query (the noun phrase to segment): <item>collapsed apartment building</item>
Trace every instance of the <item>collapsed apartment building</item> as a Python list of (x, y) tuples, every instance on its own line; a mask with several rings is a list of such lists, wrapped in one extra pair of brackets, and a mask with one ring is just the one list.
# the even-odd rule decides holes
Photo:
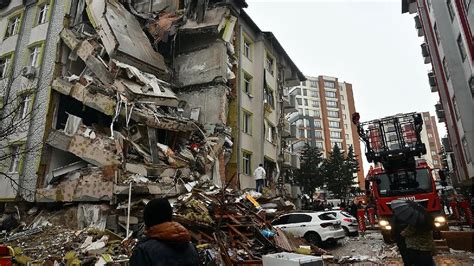
[[(246, 188), (255, 186), (250, 172), (260, 163), (264, 163), (273, 180), (283, 172), (284, 133), (289, 136), (289, 127), (284, 118), (285, 110), (293, 110), (284, 91), (304, 78), (272, 33), (262, 32), (245, 12), (246, 1), (113, 1), (68, 1), (11, 1), (2, 11), (2, 25), (8, 28), (0, 53), (10, 64), (2, 82), (4, 99), (12, 95), (25, 95), (19, 102), (31, 109), (29, 127), (34, 129), (34, 135), (22, 134), (9, 136), (10, 150), (18, 153), (3, 165), (17, 182), (3, 179), (0, 199), (8, 201), (19, 199), (41, 202), (89, 202), (112, 201), (115, 195), (127, 194), (131, 182), (133, 194), (166, 195), (183, 193), (192, 181), (209, 180), (218, 185), (230, 182), (233, 188)], [(42, 148), (25, 153), (17, 152), (39, 144)], [(27, 61), (21, 58), (22, 51), (30, 56)]]

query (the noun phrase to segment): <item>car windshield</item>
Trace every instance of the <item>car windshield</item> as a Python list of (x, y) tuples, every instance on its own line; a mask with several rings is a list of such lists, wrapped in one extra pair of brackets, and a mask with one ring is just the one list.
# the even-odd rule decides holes
[(404, 171), (380, 174), (375, 176), (375, 181), (377, 185), (378, 191), (382, 197), (385, 196), (404, 195), (416, 193), (427, 193), (432, 192), (432, 184), (433, 180), (429, 173), (428, 169), (419, 169), (415, 171)]

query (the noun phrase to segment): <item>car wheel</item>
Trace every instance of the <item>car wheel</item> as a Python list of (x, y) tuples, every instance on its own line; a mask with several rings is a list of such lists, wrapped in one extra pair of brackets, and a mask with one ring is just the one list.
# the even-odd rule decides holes
[(320, 247), (322, 242), (320, 237), (317, 233), (313, 232), (308, 232), (310, 233), (306, 233), (304, 237), (308, 242), (319, 247), (319, 245)]
[(350, 233), (347, 227), (343, 226), (344, 231), (346, 236), (350, 236)]

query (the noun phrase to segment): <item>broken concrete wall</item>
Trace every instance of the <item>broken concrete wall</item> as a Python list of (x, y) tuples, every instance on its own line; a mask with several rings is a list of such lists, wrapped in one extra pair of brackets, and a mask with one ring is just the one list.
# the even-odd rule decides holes
[(177, 56), (174, 63), (174, 67), (176, 71), (176, 80), (178, 85), (183, 87), (192, 85), (203, 84), (208, 84), (214, 82), (225, 82), (227, 79), (227, 49), (225, 43), (221, 41), (217, 41), (207, 48), (188, 53), (189, 54), (182, 54)]
[(228, 101), (227, 97), (229, 93), (229, 87), (222, 85), (218, 85), (214, 86), (206, 87), (198, 90), (181, 91), (179, 95), (180, 98), (188, 103), (184, 109), (184, 116), (191, 117), (191, 113), (198, 111), (198, 122), (206, 126), (220, 124), (227, 124)]
[(126, 10), (118, 1), (114, 0), (97, 1), (87, 0), (87, 12), (94, 27), (98, 32), (101, 39), (110, 57), (119, 61), (139, 68), (146, 72), (152, 73), (163, 79), (169, 79), (170, 73), (166, 66), (162, 55), (153, 50), (149, 40), (143, 31), (136, 17)]
[(182, 8), (182, 6), (180, 6), (180, 2), (183, 2), (183, 0), (135, 0), (133, 5), (137, 12), (146, 13), (158, 12), (164, 10), (170, 12), (175, 11), (180, 8)]

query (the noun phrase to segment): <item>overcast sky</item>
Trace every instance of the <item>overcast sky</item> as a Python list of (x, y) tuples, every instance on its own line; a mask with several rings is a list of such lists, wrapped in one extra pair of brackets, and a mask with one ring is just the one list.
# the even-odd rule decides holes
[[(247, 11), (262, 31), (272, 31), (300, 70), (306, 75), (314, 76), (323, 75), (334, 76), (353, 85), (356, 109), (361, 115), (361, 120), (364, 121), (404, 112), (419, 112), (428, 111), (435, 116), (434, 105), (438, 100), (438, 94), (430, 92), (427, 75), (430, 65), (424, 64), (420, 46), (424, 38), (417, 36), (413, 16), (409, 14), (401, 14), (401, 0), (368, 0), (364, 1), (350, 0), (308, 0), (304, 1), (282, 0), (247, 0), (248, 6)], [(441, 138), (446, 132), (444, 124), (437, 124)], [(367, 171), (367, 164), (364, 157), (364, 170)]]

